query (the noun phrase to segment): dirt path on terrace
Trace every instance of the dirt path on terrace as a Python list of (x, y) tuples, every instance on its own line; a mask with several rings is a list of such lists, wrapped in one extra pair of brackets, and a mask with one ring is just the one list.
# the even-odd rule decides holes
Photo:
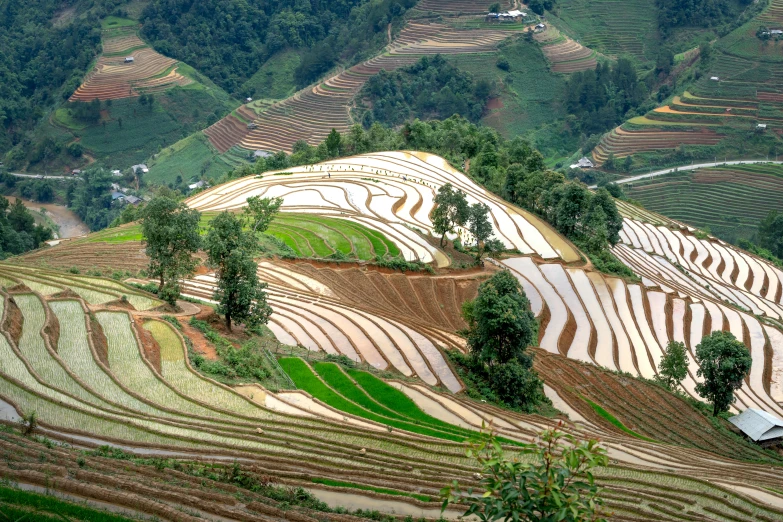
[(41, 203), (35, 202), (21, 198), (17, 198), (22, 201), (25, 207), (36, 212), (42, 208), (46, 210), (47, 215), (59, 226), (59, 238), (63, 239), (81, 236), (89, 233), (89, 228), (76, 214), (66, 207), (60, 205), (49, 203)]

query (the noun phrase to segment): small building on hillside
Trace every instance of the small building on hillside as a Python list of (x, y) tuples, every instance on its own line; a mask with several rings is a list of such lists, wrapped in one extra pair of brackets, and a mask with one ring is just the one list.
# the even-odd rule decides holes
[(118, 191), (114, 191), (111, 194), (112, 200), (113, 202), (122, 200), (127, 196), (123, 193)]
[(267, 151), (261, 150), (255, 150), (253, 154), (253, 158), (256, 159), (263, 158), (265, 159), (273, 156), (273, 154)]
[(540, 32), (546, 29), (546, 28), (545, 24), (541, 23), (540, 23), (536, 25), (534, 29), (536, 32)]
[(740, 414), (730, 418), (729, 421), (751, 440), (757, 443), (771, 443), (783, 441), (783, 420), (780, 419), (762, 410), (749, 408)]
[(716, 81), (720, 81), (718, 76), (713, 76), (709, 78), (711, 79), (709, 80)]
[(144, 174), (148, 173), (149, 171), (148, 167), (144, 164), (139, 164), (131, 167), (132, 171), (133, 170), (134, 174), (136, 174), (140, 172)]
[(115, 177), (121, 177), (122, 175), (121, 171), (119, 169), (115, 169), (111, 171), (111, 174)]
[(253, 98), (251, 97), (247, 97), (246, 99), (246, 103), (249, 103), (253, 101)]
[(756, 129), (757, 131), (762, 132), (766, 130), (767, 126), (767, 124), (765, 124), (759, 123), (758, 125), (757, 123)]
[(518, 10), (514, 10), (510, 11), (504, 12), (499, 13), (491, 12), (485, 16), (485, 20), (489, 22), (520, 22), (526, 17), (526, 13), (522, 12)]
[(572, 169), (579, 168), (586, 169), (590, 168), (594, 168), (594, 163), (589, 159), (585, 156), (583, 156), (577, 163), (570, 165), (571, 170)]
[(142, 201), (141, 199), (135, 196), (129, 195), (124, 198), (125, 202), (132, 205), (136, 206), (140, 204)]
[(188, 189), (190, 190), (194, 190), (203, 188), (207, 188), (209, 187), (208, 183), (202, 180), (195, 183), (188, 185)]
[(82, 171), (79, 169), (73, 169), (72, 171), (72, 175), (75, 176), (76, 176), (80, 175)]
[(129, 56), (124, 58), (124, 63), (134, 63), (135, 61), (135, 60), (133, 56)]

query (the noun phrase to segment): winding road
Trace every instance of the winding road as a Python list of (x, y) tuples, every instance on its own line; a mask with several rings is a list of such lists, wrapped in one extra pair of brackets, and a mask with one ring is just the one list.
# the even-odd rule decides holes
[[(624, 184), (636, 181), (655, 177), (678, 171), (685, 171), (711, 167), (747, 164), (761, 164), (765, 163), (782, 165), (783, 161), (761, 160), (735, 160), (730, 161), (707, 163), (688, 165), (670, 168), (639, 175), (631, 176), (617, 180), (613, 183), (620, 184)], [(592, 185), (587, 188), (596, 189), (598, 185)]]

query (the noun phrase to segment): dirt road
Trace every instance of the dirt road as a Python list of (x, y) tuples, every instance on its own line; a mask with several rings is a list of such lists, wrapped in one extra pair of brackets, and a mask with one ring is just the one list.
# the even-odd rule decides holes
[(59, 226), (59, 238), (63, 239), (80, 236), (89, 233), (89, 229), (85, 223), (73, 212), (66, 207), (60, 205), (48, 203), (40, 203), (20, 198), (27, 209), (38, 212), (43, 208), (52, 221)]

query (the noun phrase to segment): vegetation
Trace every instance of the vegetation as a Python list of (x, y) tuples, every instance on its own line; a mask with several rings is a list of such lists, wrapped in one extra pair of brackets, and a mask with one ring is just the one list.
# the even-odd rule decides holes
[(153, 0), (142, 12), (143, 34), (161, 53), (189, 63), (229, 92), (244, 96), (255, 96), (254, 82), (244, 86), (260, 67), (278, 52), (286, 48), (301, 50), (301, 60), (294, 73), (297, 86), (302, 87), (319, 78), (339, 60), (350, 60), (385, 44), (388, 24), (399, 21), (406, 10), (414, 5), (414, 0), (366, 2), (355, 0), (307, 5), (289, 1), (260, 5), (253, 5), (234, 0), (226, 2), (217, 0), (196, 4), (188, 0)]
[(427, 119), (443, 119), (458, 114), (473, 122), (477, 122), (481, 117), (493, 87), (489, 81), (482, 79), (477, 80), (469, 73), (460, 70), (438, 54), (434, 58), (422, 57), (416, 64), (389, 72), (382, 70), (367, 81), (358, 97), (367, 101), (372, 108), (361, 119), (367, 128), (374, 120), (391, 127), (416, 118)]
[(758, 241), (760, 246), (768, 251), (777, 258), (783, 258), (783, 214), (778, 214), (778, 212), (773, 210), (767, 216), (760, 224), (758, 230)]
[(520, 457), (508, 458), (501, 446), (491, 435), (469, 445), (466, 454), (469, 458), (476, 459), (479, 465), (480, 495), (475, 495), (472, 488), (465, 490), (455, 481), (441, 492), (444, 510), (452, 501), (468, 504), (464, 517), (473, 515), (484, 521), (502, 520), (506, 521), (519, 520), (563, 522), (604, 521), (599, 487), (595, 483), (593, 469), (607, 466), (609, 462), (605, 449), (601, 448), (596, 440), (580, 442), (574, 437), (555, 430), (547, 430), (541, 434), (540, 440), (535, 444), (523, 446)]
[(45, 495), (4, 486), (0, 486), (0, 501), (3, 505), (0, 509), (0, 514), (7, 522), (26, 520), (33, 522), (48, 522), (61, 521), (65, 518), (69, 520), (79, 520), (85, 522), (129, 522), (133, 519), (92, 508), (87, 505), (81, 505), (58, 499), (51, 495)]
[(663, 354), (658, 366), (658, 379), (665, 384), (667, 388), (673, 391), (678, 388), (687, 375), (689, 360), (686, 347), (683, 342), (670, 341), (664, 350)]
[(713, 417), (727, 410), (734, 400), (734, 390), (739, 389), (750, 371), (752, 359), (748, 350), (742, 342), (738, 340), (729, 332), (716, 331), (703, 338), (700, 344), (696, 346), (696, 361), (699, 365), (698, 376), (703, 377), (705, 381), (696, 383), (696, 392), (713, 405)]
[(12, 205), (7, 198), (0, 196), (0, 260), (12, 255), (17, 255), (38, 248), (43, 242), (52, 238), (53, 234), (51, 229), (35, 224), (34, 218), (18, 198)]
[(267, 322), (273, 310), (266, 304), (266, 283), (260, 282), (257, 273), (257, 264), (253, 258), (259, 249), (258, 239), (254, 232), (246, 230), (246, 220), (229, 212), (223, 212), (211, 221), (209, 230), (204, 241), (204, 249), (207, 254), (207, 265), (214, 270), (218, 280), (214, 298), (218, 302), (217, 313), (224, 315), (227, 329), (231, 331), (233, 322), (244, 324), (251, 329)]
[(752, 2), (752, 0), (655, 0), (659, 11), (659, 26), (666, 35), (674, 27), (691, 27), (695, 26), (708, 27), (728, 22), (739, 16), (743, 8)]
[(148, 272), (149, 277), (159, 280), (158, 295), (171, 305), (175, 305), (180, 293), (179, 280), (193, 275), (198, 262), (193, 256), (201, 247), (201, 238), (199, 232), (200, 213), (164, 196), (154, 198), (145, 208), (141, 222), (142, 239), (145, 243), (149, 263)]
[[(191, 317), (189, 324), (202, 332), (207, 340), (213, 344), (220, 360), (214, 361), (206, 359), (203, 355), (193, 352), (189, 354), (193, 365), (204, 373), (221, 381), (234, 382), (238, 380), (245, 382), (249, 379), (264, 381), (273, 374), (267, 367), (268, 363), (262, 347), (255, 338), (248, 340), (237, 348), (227, 339), (215, 331), (207, 322)], [(177, 318), (168, 318), (175, 326), (180, 327)]]
[(433, 231), (437, 234), (441, 234), (440, 245), (443, 246), (446, 234), (454, 231), (455, 227), (464, 227), (470, 215), (470, 208), (467, 202), (465, 193), (460, 190), (455, 190), (449, 182), (439, 188), (434, 200), (435, 207), (432, 213)]
[(111, 186), (115, 179), (109, 171), (101, 168), (91, 168), (83, 171), (81, 175), (82, 181), (78, 182), (74, 181), (68, 187), (66, 193), (66, 203), (87, 225), (93, 231), (101, 230), (109, 226), (121, 213), (121, 206), (112, 200), (111, 192)]
[[(6, 4), (0, 13), (0, 47), (3, 51), (0, 61), (0, 151), (7, 151), (16, 145), (17, 154), (26, 155), (32, 142), (28, 134), (42, 114), (72, 93), (76, 89), (97, 51), (100, 40), (99, 22), (95, 14), (76, 18), (71, 23), (60, 26), (53, 25), (51, 21), (62, 6), (61, 2), (54, 0), (34, 0), (29, 2)], [(41, 159), (56, 152), (54, 142), (48, 142), (35, 153), (33, 159)]]
[(475, 300), (463, 304), (463, 316), (468, 325), (468, 346), (470, 350), (469, 369), (480, 379), (486, 381), (499, 400), (511, 407), (525, 411), (533, 411), (541, 402), (546, 402), (541, 381), (533, 368), (533, 355), (527, 348), (537, 341), (538, 326), (527, 298), (518, 281), (509, 271), (504, 270), (497, 273), (479, 286), (478, 295)]

